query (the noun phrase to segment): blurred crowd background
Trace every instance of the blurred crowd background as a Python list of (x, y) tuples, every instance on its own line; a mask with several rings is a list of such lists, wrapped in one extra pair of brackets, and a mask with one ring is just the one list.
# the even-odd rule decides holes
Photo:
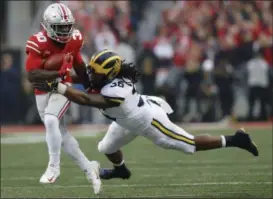
[[(272, 40), (273, 30), (273, 2), (260, 0), (254, 1), (160, 1), (132, 0), (130, 1), (61, 1), (69, 6), (73, 12), (76, 19), (76, 26), (84, 35), (85, 44), (82, 50), (82, 54), (86, 62), (95, 51), (106, 48), (113, 49), (125, 59), (136, 64), (142, 73), (138, 88), (139, 92), (144, 94), (162, 96), (170, 103), (176, 113), (171, 115), (171, 119), (176, 122), (226, 122), (231, 120), (246, 121), (265, 121), (272, 120), (273, 112), (273, 64), (272, 60), (273, 44)], [(1, 5), (3, 19), (1, 23), (5, 28), (1, 29), (1, 71), (0, 75), (1, 87), (1, 124), (37, 124), (41, 123), (36, 107), (33, 91), (30, 84), (26, 78), (24, 67), (25, 51), (25, 43), (28, 37), (39, 30), (43, 11), (47, 5), (56, 1), (3, 1)], [(75, 124), (96, 123), (109, 123), (96, 109), (72, 104), (68, 114), (68, 121)], [(79, 89), (83, 89), (81, 85), (73, 85)]]

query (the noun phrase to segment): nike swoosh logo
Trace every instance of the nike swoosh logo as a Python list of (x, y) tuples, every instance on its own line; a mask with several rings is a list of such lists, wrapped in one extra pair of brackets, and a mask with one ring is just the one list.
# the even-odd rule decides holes
[(47, 181), (52, 182), (55, 176), (54, 175), (50, 178), (47, 179), (49, 180)]

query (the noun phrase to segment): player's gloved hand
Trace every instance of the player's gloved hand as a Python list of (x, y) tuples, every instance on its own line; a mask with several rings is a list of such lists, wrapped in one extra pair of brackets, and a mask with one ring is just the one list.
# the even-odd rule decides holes
[(49, 81), (41, 82), (36, 82), (32, 83), (33, 88), (43, 91), (48, 92), (57, 92), (58, 84), (59, 82), (56, 80), (50, 82)]
[(63, 62), (61, 68), (58, 72), (60, 77), (64, 80), (70, 75), (70, 72), (73, 67), (73, 56), (69, 53), (65, 55), (63, 59)]

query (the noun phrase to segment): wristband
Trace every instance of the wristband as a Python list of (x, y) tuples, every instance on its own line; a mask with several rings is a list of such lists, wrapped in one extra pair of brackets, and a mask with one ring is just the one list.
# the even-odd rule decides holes
[(58, 82), (57, 91), (57, 92), (63, 95), (63, 93), (64, 95), (67, 89), (67, 86), (65, 84), (59, 83)]

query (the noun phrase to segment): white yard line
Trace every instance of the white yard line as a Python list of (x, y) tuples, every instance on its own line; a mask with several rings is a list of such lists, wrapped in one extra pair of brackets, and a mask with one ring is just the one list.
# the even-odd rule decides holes
[[(128, 197), (133, 198), (181, 198), (195, 198), (193, 197), (202, 198), (208, 198), (212, 196), (222, 196), (223, 194), (227, 195), (228, 194), (238, 194), (242, 195), (239, 197), (248, 196), (249, 196), (249, 194), (245, 192), (234, 192), (228, 191), (226, 192), (206, 192), (206, 194), (199, 194), (193, 195), (187, 194), (183, 195), (173, 194), (163, 195), (165, 194), (159, 195), (153, 195), (139, 196), (135, 196), (131, 195)], [(127, 198), (125, 197), (112, 197), (111, 195), (111, 198)], [(220, 197), (223, 198), (225, 197)], [(65, 198), (67, 198), (66, 196)]]
[[(271, 175), (272, 177), (272, 173), (267, 172), (249, 173), (209, 173), (205, 172), (207, 173), (199, 173), (196, 175), (203, 176), (207, 176), (211, 177), (218, 176), (241, 176), (239, 175), (244, 176), (269, 176)], [(166, 174), (144, 174), (139, 177), (144, 178), (152, 178), (169, 177), (177, 177), (177, 175), (175, 174), (168, 174), (164, 173)]]
[[(208, 169), (210, 170), (213, 169), (218, 169), (225, 168), (228, 166), (226, 165), (200, 165), (192, 165), (188, 166), (185, 164), (186, 165), (172, 166), (172, 169), (176, 169), (176, 170), (180, 169), (184, 171), (193, 170), (199, 172), (201, 172)], [(246, 165), (247, 163), (246, 161), (246, 164), (238, 165), (236, 165), (237, 168), (242, 169), (242, 168), (247, 169), (254, 169), (258, 171), (264, 171), (264, 169), (268, 169), (272, 170), (272, 164), (265, 163), (261, 165)], [(136, 167), (134, 166), (129, 168), (133, 171), (135, 171), (148, 172), (152, 170), (156, 172), (161, 172), (164, 170), (165, 174), (166, 172), (166, 167), (146, 167), (148, 166), (142, 167)], [(11, 165), (6, 165), (2, 164), (1, 166), (1, 170), (5, 169), (6, 168), (20, 167), (24, 167), (27, 165), (15, 165), (17, 164)], [(83, 172), (79, 169), (74, 169), (69, 171), (69, 172), (74, 173), (81, 173)], [(32, 165), (36, 167), (41, 167), (45, 165)], [(70, 164), (66, 166), (73, 165), (71, 164)], [(156, 161), (154, 164), (156, 165)]]
[[(204, 165), (207, 164), (229, 164), (232, 162), (229, 160), (224, 159), (210, 160), (199, 160), (192, 158), (194, 159), (188, 160), (157, 160), (151, 161), (151, 159), (149, 159), (146, 163), (146, 160), (132, 161), (125, 161), (129, 166), (133, 165), (133, 167), (138, 168), (151, 169), (149, 168), (161, 169), (161, 167), (148, 167), (145, 165), (150, 164), (158, 165), (163, 164), (170, 164), (175, 167), (179, 167), (184, 169), (184, 166), (186, 166), (190, 164), (198, 164), (196, 165), (190, 165), (193, 167), (198, 167), (202, 168), (211, 166), (215, 167), (220, 166), (220, 167), (225, 165)], [(248, 159), (246, 160), (238, 160), (234, 161), (234, 164), (238, 166), (251, 167), (257, 167), (256, 163), (257, 164), (259, 164), (258, 167), (268, 168), (268, 165), (272, 167), (272, 164), (269, 164), (269, 162), (264, 161), (262, 165), (260, 159)], [(13, 167), (24, 167), (27, 165), (23, 164), (6, 164), (2, 162), (1, 165), (2, 168)], [(65, 164), (67, 167), (76, 165), (72, 162), (70, 162)], [(37, 167), (45, 165), (41, 165), (37, 164), (38, 165), (31, 165)], [(199, 165), (202, 164), (202, 166)], [(175, 165), (178, 164), (180, 165)], [(242, 164), (244, 165), (239, 165)]]
[[(209, 177), (218, 176), (236, 176), (240, 175), (249, 176), (268, 176), (272, 175), (272, 172), (258, 172), (236, 173), (219, 173), (208, 172), (204, 173), (198, 173), (198, 175), (203, 176), (211, 176)], [(40, 176), (35, 177), (25, 176), (19, 176), (21, 177), (1, 178), (1, 181), (20, 181), (29, 180), (33, 180), (37, 181), (39, 177)], [(177, 177), (177, 175), (175, 174), (170, 174), (165, 173), (161, 174), (144, 174), (138, 177), (143, 178), (150, 178), (167, 177)], [(77, 176), (75, 178), (80, 179), (84, 179), (87, 177), (81, 176)]]
[[(236, 182), (209, 182), (199, 183), (201, 182), (196, 183), (196, 182), (191, 183), (187, 183), (167, 184), (124, 184), (102, 185), (105, 187), (141, 187), (167, 187), (186, 186), (205, 186), (224, 185), (272, 185), (272, 182), (268, 181), (264, 182), (241, 182), (243, 181), (238, 182), (234, 181)], [(43, 188), (61, 189), (78, 188), (90, 188), (90, 185), (86, 184), (87, 185), (59, 185), (39, 186), (1, 186), (2, 189), (14, 189), (23, 188), (23, 189), (30, 188), (28, 189), (34, 188), (32, 189)]]
[[(172, 166), (172, 169), (192, 170), (201, 170), (205, 169), (220, 168), (227, 168), (227, 165), (192, 165), (188, 166), (185, 164), (186, 165)], [(236, 167), (241, 168), (254, 169), (258, 169), (262, 170), (263, 169), (272, 169), (272, 164), (265, 164), (261, 165), (236, 165)], [(132, 170), (163, 170), (161, 169), (166, 170), (166, 167), (132, 167)], [(156, 166), (156, 163), (155, 164)]]
[[(242, 196), (240, 197), (246, 196), (250, 195), (249, 194), (245, 192), (234, 192), (229, 191), (225, 192), (206, 192), (205, 197), (204, 194), (198, 194), (194, 195), (186, 194), (182, 195), (176, 194), (170, 194), (164, 195), (166, 194), (158, 195), (154, 195), (136, 196), (132, 195), (128, 196), (113, 196), (109, 197), (110, 198), (115, 198), (119, 199), (124, 198), (159, 198), (192, 198), (196, 197), (201, 198), (207, 198), (213, 196), (220, 196), (224, 194), (239, 194)], [(66, 197), (57, 197), (60, 198), (69, 198), (73, 199), (77, 197), (68, 197), (64, 196)], [(102, 195), (102, 198), (108, 198), (108, 197), (103, 197)], [(84, 198), (86, 198), (85, 196)]]
[[(4, 144), (11, 144), (9, 145), (18, 144), (29, 144), (44, 143), (45, 141), (45, 134), (41, 134), (37, 133), (38, 134), (18, 134), (6, 137), (2, 137), (1, 140), (1, 145)], [(80, 133), (76, 133), (72, 135), (76, 137), (76, 138), (89, 137), (95, 137), (101, 133), (97, 132), (91, 132), (93, 133), (87, 132), (78, 132)]]
[[(192, 163), (201, 164), (213, 164), (218, 163), (223, 164), (227, 164), (231, 163), (231, 161), (226, 159), (208, 160), (201, 160), (195, 159), (192, 157), (194, 159), (189, 160), (183, 160), (183, 156), (181, 159), (182, 160), (155, 160), (153, 161), (152, 159), (146, 160), (148, 161), (142, 159), (138, 161), (126, 161), (126, 164), (134, 165), (138, 165), (140, 166), (148, 163), (159, 164), (169, 164), (174, 165), (179, 163), (180, 164), (194, 164)], [(238, 163), (247, 163), (251, 164), (256, 163), (261, 164), (260, 160), (258, 159), (250, 159), (246, 160), (236, 160), (235, 164)]]
[[(218, 169), (225, 168), (228, 166), (226, 165), (192, 165), (188, 166), (185, 164), (186, 165), (172, 166), (172, 169), (190, 170), (201, 171), (207, 169)], [(236, 165), (237, 169), (238, 168), (255, 169), (263, 171), (261, 170), (266, 169), (271, 169), (272, 171), (272, 164), (268, 164), (266, 163), (262, 165), (244, 165), (246, 164), (240, 165)], [(132, 170), (144, 171), (148, 170), (149, 171), (151, 170), (156, 171), (160, 171), (165, 170), (166, 173), (166, 167), (146, 167), (148, 166), (142, 167), (133, 167), (135, 166), (129, 168)], [(2, 170), (6, 168), (18, 167), (24, 167), (27, 165), (17, 165), (13, 164), (15, 165), (1, 165), (1, 168)], [(83, 172), (79, 169), (72, 170), (68, 172), (75, 173), (81, 173)], [(42, 165), (34, 165), (32, 166), (38, 167), (42, 167)], [(154, 164), (156, 165), (156, 161)]]
[[(25, 144), (38, 143), (45, 142), (45, 133), (41, 132), (25, 133), (15, 132), (13, 133), (7, 133), (6, 136), (1, 137), (1, 144)], [(177, 124), (180, 126), (184, 129), (188, 131), (202, 132), (207, 133), (211, 131), (217, 131), (222, 130), (235, 129), (226, 124), (224, 125), (220, 123), (208, 123), (198, 124), (194, 123), (196, 124)], [(78, 137), (92, 137), (105, 133), (101, 133), (106, 131), (108, 127), (108, 125), (79, 125), (79, 128), (74, 130), (74, 132), (72, 132), (73, 136)], [(270, 129), (270, 126), (267, 128)]]

